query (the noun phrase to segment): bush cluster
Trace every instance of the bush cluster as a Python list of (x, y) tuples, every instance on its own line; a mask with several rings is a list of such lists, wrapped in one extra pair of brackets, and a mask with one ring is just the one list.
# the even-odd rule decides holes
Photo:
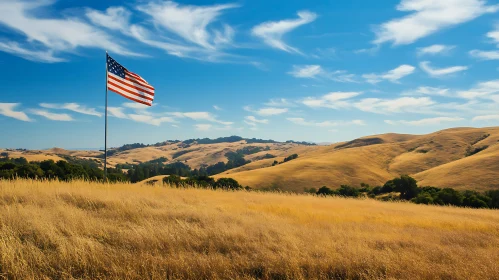
[[(217, 180), (211, 177), (205, 176), (196, 176), (183, 179), (181, 177), (174, 175), (170, 175), (170, 176), (163, 178), (163, 183), (173, 186), (180, 187), (190, 187), (209, 188), (213, 189), (236, 190), (241, 190), (244, 188), (237, 181), (231, 178), (220, 178)], [(249, 187), (245, 187), (244, 189), (249, 190)]]
[(325, 186), (321, 187), (318, 191), (313, 188), (309, 189), (305, 189), (305, 193), (314, 193), (318, 195), (332, 195), (348, 197), (358, 197), (365, 196), (385, 200), (404, 200), (419, 204), (438, 205), (450, 205), (463, 207), (480, 208), (486, 208), (499, 209), (499, 190), (491, 190), (481, 193), (469, 190), (460, 191), (450, 188), (440, 188), (429, 186), (419, 187), (415, 179), (407, 175), (403, 175), (386, 182), (383, 186), (372, 187), (366, 184), (362, 183), (359, 188), (343, 185), (336, 189), (331, 189)]

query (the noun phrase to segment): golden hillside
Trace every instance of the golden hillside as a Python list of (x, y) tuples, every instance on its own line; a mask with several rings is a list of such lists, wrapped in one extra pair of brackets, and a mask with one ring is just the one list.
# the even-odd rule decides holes
[[(315, 147), (300, 154), (298, 159), (275, 166), (250, 170), (231, 170), (215, 177), (232, 177), (244, 185), (259, 188), (277, 187), (281, 189), (301, 192), (305, 188), (326, 186), (337, 187), (342, 184), (357, 186), (362, 182), (374, 185), (379, 185), (401, 174), (409, 174), (421, 181), (420, 185), (432, 185), (440, 187), (451, 187), (459, 189), (473, 189), (484, 190), (499, 187), (499, 127), (490, 128), (458, 128), (445, 130), (425, 135), (403, 135), (391, 134), (370, 136), (347, 142), (324, 147)], [(474, 149), (488, 147), (476, 154), (470, 155)]]
[(405, 203), (389, 203), (372, 200), (251, 192), (234, 192), (118, 184), (107, 185), (96, 183), (17, 180), (13, 181), (0, 181), (0, 277), (7, 279), (495, 279), (499, 278), (499, 219), (496, 210), (481, 210), (461, 208), (428, 206)]

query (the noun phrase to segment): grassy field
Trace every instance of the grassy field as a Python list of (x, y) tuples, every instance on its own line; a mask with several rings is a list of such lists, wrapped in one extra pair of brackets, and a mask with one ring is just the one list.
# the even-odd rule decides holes
[(124, 184), (108, 185), (84, 182), (61, 183), (18, 180), (14, 181), (0, 181), (0, 278), (15, 279), (75, 278), (154, 279), (327, 279), (335, 278), (460, 279), (499, 279), (499, 211), (427, 206), (404, 203), (386, 203), (378, 201), (248, 192), (231, 192)]

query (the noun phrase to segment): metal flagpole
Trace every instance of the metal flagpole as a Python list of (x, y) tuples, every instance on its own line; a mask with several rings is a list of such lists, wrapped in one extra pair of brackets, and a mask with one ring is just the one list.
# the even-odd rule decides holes
[(107, 182), (107, 119), (108, 95), (108, 53), (106, 50), (106, 86), (105, 105), (105, 144), (104, 163), (104, 181)]

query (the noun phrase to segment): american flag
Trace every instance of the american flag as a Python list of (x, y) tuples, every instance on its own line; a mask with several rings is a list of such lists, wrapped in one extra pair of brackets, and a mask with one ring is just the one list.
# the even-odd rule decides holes
[(126, 68), (121, 65), (108, 55), (107, 56), (107, 88), (112, 91), (123, 96), (124, 97), (136, 102), (151, 106), (154, 98), (154, 87), (147, 83), (143, 78), (136, 74), (127, 70)]

